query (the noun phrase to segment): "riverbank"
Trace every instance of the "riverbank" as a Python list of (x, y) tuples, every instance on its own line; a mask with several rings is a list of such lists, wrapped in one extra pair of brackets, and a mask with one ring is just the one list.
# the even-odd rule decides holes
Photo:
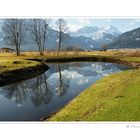
[(71, 52), (60, 52), (60, 54), (58, 55), (55, 53), (49, 53), (43, 56), (33, 55), (34, 56), (26, 55), (20, 56), (21, 59), (30, 60), (41, 62), (42, 62), (43, 59), (46, 63), (58, 63), (63, 62), (61, 63), (70, 62), (75, 62), (79, 61), (82, 62), (86, 61), (97, 62), (112, 62), (124, 64), (129, 66), (133, 68), (137, 68), (140, 67), (140, 51), (138, 55), (138, 53), (134, 51), (133, 50), (131, 54), (129, 51), (117, 51), (99, 52), (100, 51), (94, 52), (95, 51), (91, 52), (77, 52), (79, 53)]
[(14, 82), (21, 81), (19, 80), (24, 80), (30, 78), (31, 78), (42, 73), (48, 69), (48, 66), (40, 62), (33, 61), (29, 60), (25, 60), (17, 58), (9, 58), (5, 59), (1, 59), (0, 62), (0, 86), (2, 86), (13, 83)]
[[(140, 95), (140, 90), (139, 86), (140, 80), (140, 69), (134, 69), (132, 70), (124, 71), (119, 73), (113, 74), (104, 78), (100, 80), (84, 91), (77, 97), (57, 113), (52, 115), (48, 120), (51, 121), (132, 121), (140, 121), (139, 113), (140, 107), (139, 99)], [(1, 56), (1, 69), (0, 74), (5, 73), (11, 75), (15, 70), (14, 74), (20, 75), (20, 76), (23, 81), (23, 74), (20, 73), (21, 69), (25, 69), (24, 73), (28, 74), (30, 68), (38, 68), (35, 66), (42, 66), (41, 60), (44, 59), (46, 63), (52, 62), (56, 63), (58, 62), (81, 61), (93, 61), (112, 62), (124, 64), (128, 65), (134, 68), (139, 68), (140, 64), (140, 55), (138, 54), (126, 52), (82, 52), (77, 54), (71, 53), (66, 55), (63, 53), (58, 56), (56, 55), (46, 55), (42, 57), (40, 56), (25, 56), (25, 55), (17, 57), (15, 56), (8, 56), (10, 57)], [(7, 81), (14, 82), (13, 80), (16, 76), (13, 74), (13, 77), (9, 77)], [(34, 74), (35, 70), (30, 72)], [(40, 72), (39, 68), (37, 71)]]
[[(43, 69), (47, 69), (46, 68), (43, 64), (42, 66), (42, 60), (44, 60), (46, 64), (47, 63), (67, 62), (82, 61), (92, 61), (97, 62), (95, 61), (102, 62), (112, 62), (124, 64), (129, 66), (133, 68), (137, 68), (140, 67), (140, 52), (136, 50), (132, 51), (131, 49), (131, 53), (128, 51), (112, 51), (102, 52), (98, 51), (88, 52), (60, 52), (60, 54), (58, 56), (56, 52), (49, 52), (43, 56), (39, 56), (37, 52), (24, 52), (20, 54), (22, 55), (17, 57), (14, 53), (0, 53), (0, 85), (3, 85), (8, 84), (8, 80), (10, 83), (18, 80), (19, 79), (20, 80), (28, 78), (31, 74), (32, 73), (34, 77), (34, 74), (41, 74)], [(24, 77), (23, 75), (20, 79), (20, 77), (22, 74), (26, 76)], [(32, 70), (35, 70), (33, 73)], [(4, 80), (2, 79), (6, 79), (6, 81)]]
[[(51, 116), (51, 117), (45, 120), (49, 121), (140, 121), (140, 104), (139, 100), (140, 96), (140, 85), (139, 87), (140, 79), (140, 69), (131, 69), (133, 70), (128, 70), (110, 75), (98, 81), (84, 91), (78, 96), (69, 103), (62, 109), (56, 113)], [(131, 64), (137, 68), (139, 68), (140, 61), (140, 57), (132, 57), (124, 56), (126, 57), (121, 57), (120, 56), (119, 61)]]
[[(10, 76), (8, 79), (10, 82), (11, 78), (18, 77), (19, 77), (19, 73), (18, 75), (17, 71), (22, 71), (23, 68), (25, 70), (29, 68), (29, 70), (30, 72), (30, 69), (34, 69), (38, 67), (42, 67), (42, 60), (44, 60), (46, 64), (47, 63), (67, 62), (82, 61), (89, 61), (108, 62), (112, 62), (124, 64), (134, 68), (139, 68), (140, 66), (140, 52), (136, 50), (131, 50), (131, 54), (129, 51), (112, 51), (102, 52), (98, 51), (88, 52), (60, 52), (60, 54), (58, 56), (56, 52), (49, 52), (43, 56), (38, 56), (40, 55), (36, 52), (24, 52), (20, 54), (22, 55), (17, 57), (14, 53), (0, 53), (0, 75), (2, 76), (4, 75), (5, 76), (11, 73), (11, 76), (13, 73), (17, 73), (17, 75), (12, 75), (14, 76), (10, 78)], [(1, 79), (0, 81), (2, 81), (1, 84), (4, 82)], [(27, 72), (28, 74), (28, 69)]]
[(140, 100), (139, 102), (140, 94), (140, 85), (139, 87), (140, 79), (140, 70), (128, 70), (130, 71), (125, 71), (115, 74), (113, 74), (102, 79), (97, 82), (84, 91), (77, 97), (57, 113), (51, 116), (48, 120), (51, 121), (140, 121)]

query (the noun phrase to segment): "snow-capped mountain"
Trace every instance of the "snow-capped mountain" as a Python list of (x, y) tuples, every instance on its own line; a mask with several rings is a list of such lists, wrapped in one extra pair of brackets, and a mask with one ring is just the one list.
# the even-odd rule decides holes
[[(96, 41), (95, 41), (88, 37), (82, 36), (73, 36), (69, 35), (71, 36), (66, 40), (63, 48), (61, 49), (66, 48), (70, 46), (80, 47), (82, 50), (88, 50), (95, 49), (99, 48), (100, 44)], [(48, 49), (57, 49), (58, 41), (57, 43), (58, 36), (58, 32), (56, 30), (50, 29), (48, 36), (48, 38), (46, 42), (46, 45)]]
[(115, 26), (110, 25), (106, 25), (106, 26), (101, 27), (99, 31), (97, 32), (101, 32), (114, 35), (118, 34), (122, 34), (121, 33)]
[[(80, 29), (76, 32), (70, 33), (70, 36), (65, 43), (63, 47), (61, 47), (61, 49), (74, 48), (79, 48), (82, 50), (96, 50), (100, 49), (100, 46), (105, 43), (109, 43), (120, 34), (120, 30), (119, 32), (114, 26), (105, 26), (100, 28), (95, 26), (96, 27), (90, 27), (86, 26)], [(51, 50), (57, 50), (58, 42), (57, 43), (58, 37), (58, 32), (55, 30), (51, 28), (49, 30), (48, 37), (46, 41), (46, 49)], [(35, 43), (32, 39), (30, 32), (31, 31), (27, 31), (26, 34), (24, 41), (21, 47), (21, 50), (38, 50), (38, 49)], [(8, 46), (7, 45), (3, 40), (3, 33), (1, 30), (0, 35), (0, 47)]]
[(85, 36), (91, 38), (92, 38), (93, 34), (94, 33), (98, 31), (100, 29), (96, 26), (92, 27), (93, 26), (83, 26), (85, 27), (81, 28), (75, 32), (71, 32), (71, 35), (76, 36)]
[(90, 26), (86, 26), (82, 28), (75, 32), (72, 32), (72, 35), (75, 36), (85, 36), (90, 38), (94, 40), (95, 41), (97, 41), (102, 44), (106, 43), (110, 43), (114, 38), (118, 37), (121, 33), (117, 28), (111, 25), (106, 25), (108, 26), (99, 27), (95, 26), (95, 27)]

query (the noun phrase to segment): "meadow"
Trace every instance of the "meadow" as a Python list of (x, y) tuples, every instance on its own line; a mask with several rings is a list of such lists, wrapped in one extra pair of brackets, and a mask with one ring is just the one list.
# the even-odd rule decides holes
[(14, 53), (0, 53), (0, 65), (1, 69), (0, 71), (1, 75), (4, 71), (9, 71), (24, 68), (28, 68), (26, 67), (35, 66), (42, 63), (33, 60), (40, 60), (45, 59), (47, 65), (47, 61), (56, 60), (57, 63), (60, 59), (65, 61), (67, 60), (71, 60), (73, 57), (76, 62), (76, 59), (80, 58), (80, 60), (84, 60), (84, 58), (96, 58), (100, 61), (105, 60), (99, 58), (110, 58), (115, 61), (113, 62), (128, 64), (134, 68), (130, 70), (126, 70), (122, 72), (112, 74), (98, 81), (84, 91), (74, 99), (67, 104), (64, 108), (53, 114), (50, 118), (46, 119), (48, 121), (140, 121), (140, 100), (139, 102), (140, 96), (140, 85), (139, 87), (140, 79), (140, 68), (139, 70), (140, 62), (140, 50), (113, 50), (115, 51), (99, 52), (101, 51), (89, 52), (61, 52), (58, 56), (56, 52), (44, 52), (44, 56), (40, 56), (38, 52), (22, 52), (21, 55), (17, 57)]

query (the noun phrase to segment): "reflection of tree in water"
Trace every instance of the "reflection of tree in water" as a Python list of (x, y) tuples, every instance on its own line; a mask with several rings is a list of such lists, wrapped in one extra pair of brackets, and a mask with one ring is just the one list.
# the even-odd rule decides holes
[(48, 104), (50, 102), (52, 95), (49, 90), (47, 86), (47, 83), (45, 73), (44, 74), (36, 77), (30, 80), (23, 81), (6, 86), (2, 89), (5, 91), (1, 93), (4, 93), (4, 96), (10, 100), (14, 100), (16, 104), (20, 105), (24, 103), (26, 99), (30, 97), (34, 105), (37, 107), (43, 104)]
[(69, 79), (68, 79), (63, 75), (62, 77), (61, 68), (59, 64), (58, 65), (58, 75), (59, 73), (58, 78), (57, 84), (56, 91), (59, 96), (65, 95), (64, 94), (66, 90), (69, 86)]
[(35, 106), (37, 107), (43, 104), (47, 104), (51, 101), (52, 95), (47, 85), (46, 77), (45, 73), (41, 75), (36, 77), (35, 79), (34, 77), (34, 81), (33, 84), (31, 86), (32, 92), (31, 90), (32, 96), (31, 94), (31, 99)]
[(4, 89), (6, 92), (5, 97), (11, 100), (14, 100), (16, 104), (21, 104), (19, 105), (23, 104), (23, 102), (27, 99), (28, 95), (28, 89), (26, 83), (23, 81), (17, 83), (4, 87), (3, 91)]

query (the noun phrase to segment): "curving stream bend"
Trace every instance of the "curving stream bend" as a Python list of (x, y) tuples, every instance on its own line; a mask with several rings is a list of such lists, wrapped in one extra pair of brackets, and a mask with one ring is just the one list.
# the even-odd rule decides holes
[(40, 118), (44, 117), (49, 116), (55, 111), (61, 108), (79, 94), (85, 89), (98, 80), (105, 76), (107, 76), (112, 73), (118, 72), (124, 70), (129, 69), (128, 67), (120, 64), (111, 63), (103, 62), (72, 62), (70, 63), (49, 64), (50, 69), (41, 75), (38, 76), (31, 79), (26, 80), (11, 84), (6, 86), (0, 87), (0, 121), (36, 121), (40, 120)]

